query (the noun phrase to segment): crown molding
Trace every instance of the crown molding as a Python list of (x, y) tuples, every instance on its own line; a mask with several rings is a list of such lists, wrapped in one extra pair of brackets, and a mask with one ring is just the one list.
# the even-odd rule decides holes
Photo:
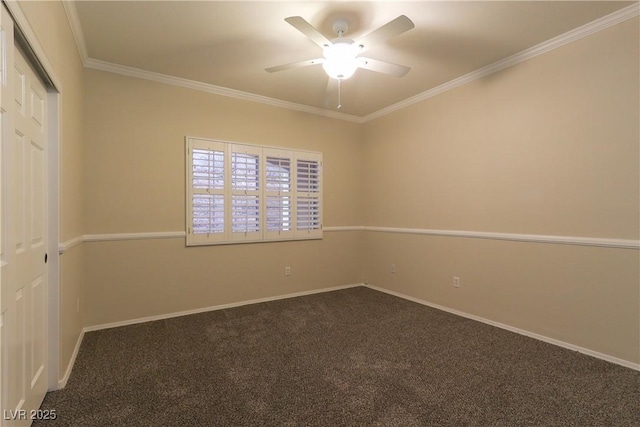
[(62, 4), (71, 28), (72, 33), (82, 64), (86, 66), (87, 61), (89, 58), (84, 35), (77, 12), (75, 1), (62, 1)]
[(358, 123), (362, 123), (362, 118), (360, 117), (286, 101), (214, 85), (181, 78), (95, 59), (89, 57), (84, 35), (77, 12), (74, 1), (62, 1), (64, 8), (83, 66), (87, 68), (143, 79), (213, 94), (289, 109), (312, 114)]
[(365, 123), (428, 99), (445, 92), (500, 71), (585, 37), (640, 15), (640, 2), (629, 6), (563, 34), (493, 63), (414, 96), (365, 116), (362, 121)]
[(116, 64), (100, 60), (89, 58), (85, 64), (86, 68), (118, 74), (152, 81), (208, 93), (247, 101), (256, 102), (267, 105), (313, 114), (326, 117), (358, 123), (362, 123), (362, 118), (357, 116), (345, 114), (310, 106), (295, 103), (223, 87), (168, 75)]
[(209, 93), (317, 115), (362, 124), (423, 101), (463, 85), (482, 78), (540, 55), (640, 15), (640, 3), (636, 3), (563, 34), (503, 59), (454, 79), (448, 82), (362, 117), (332, 111), (218, 86), (121, 65), (91, 58), (88, 55), (84, 38), (74, 2), (63, 1), (63, 3), (79, 53), (86, 68), (93, 69), (138, 78)]

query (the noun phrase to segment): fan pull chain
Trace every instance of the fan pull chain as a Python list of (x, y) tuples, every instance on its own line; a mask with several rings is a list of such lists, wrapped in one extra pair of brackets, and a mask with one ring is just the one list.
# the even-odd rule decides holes
[(342, 108), (341, 99), (341, 85), (342, 79), (338, 79), (338, 102), (337, 109), (341, 109)]

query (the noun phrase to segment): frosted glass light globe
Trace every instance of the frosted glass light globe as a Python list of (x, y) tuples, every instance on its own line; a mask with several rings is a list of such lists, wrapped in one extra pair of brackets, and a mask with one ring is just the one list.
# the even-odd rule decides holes
[(358, 67), (358, 63), (356, 59), (357, 51), (351, 40), (347, 39), (343, 40), (335, 40), (333, 45), (326, 47), (323, 53), (325, 60), (322, 65), (326, 73), (332, 78), (340, 80), (344, 80), (347, 79), (353, 75)]

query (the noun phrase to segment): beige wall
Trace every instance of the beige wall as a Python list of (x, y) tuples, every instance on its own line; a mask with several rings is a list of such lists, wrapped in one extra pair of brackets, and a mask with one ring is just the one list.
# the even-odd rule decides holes
[[(184, 135), (323, 151), (325, 155), (325, 226), (360, 225), (638, 240), (639, 229), (638, 21), (632, 20), (362, 126), (96, 71), (86, 71), (87, 151), (86, 233), (90, 234), (184, 230)], [(628, 361), (639, 363), (639, 264), (636, 250), (379, 233), (331, 232), (323, 241), (185, 248), (182, 239), (87, 243), (86, 326), (365, 281), (371, 284)], [(454, 290), (450, 283), (453, 275), (461, 276), (462, 288)], [(291, 265), (295, 274), (287, 279), (282, 274), (284, 265)], [(397, 274), (388, 273), (390, 263), (397, 264)]]
[[(85, 323), (90, 326), (215, 306), (357, 283), (362, 281), (359, 269), (360, 232), (327, 232), (322, 240), (212, 246), (185, 248), (184, 239), (137, 240), (117, 242), (92, 242), (86, 244), (86, 253), (88, 277), (86, 293), (88, 307)], [(291, 276), (284, 277), (284, 266), (291, 266)]]
[[(638, 18), (600, 32), (510, 68), (376, 120), (365, 125), (365, 224), (369, 226), (476, 231), (638, 240), (640, 232), (639, 71)], [(640, 264), (637, 250), (629, 250), (368, 232), (365, 239), (366, 278), (371, 284), (636, 363), (640, 363)], [(461, 289), (452, 289), (452, 276), (461, 276)], [(390, 263), (398, 265), (394, 276), (388, 270)]]
[[(258, 104), (98, 71), (86, 70), (86, 234), (98, 234), (185, 231), (185, 135), (323, 152), (324, 168), (324, 227), (362, 224), (361, 175), (361, 128), (356, 124)], [(184, 238), (88, 243), (86, 255), (87, 275), (85, 325), (95, 325), (255, 299), (361, 282), (360, 265), (360, 232), (326, 232), (323, 241), (289, 242), (186, 248)], [(284, 266), (291, 266), (292, 276), (284, 277)]]
[[(322, 151), (325, 159), (325, 226), (357, 225), (639, 239), (638, 19), (623, 23), (508, 69), (363, 125), (359, 125), (82, 68), (62, 5), (56, 2), (21, 2), (21, 6), (62, 83), (61, 176), (61, 242), (86, 234), (129, 233), (184, 230), (184, 135)], [(91, 242), (73, 247), (61, 257), (60, 375), (64, 375), (82, 327), (365, 281), (388, 289), (640, 364), (640, 262), (636, 250), (381, 233), (335, 231), (318, 241), (184, 248), (184, 239), (170, 239)], [(462, 288), (453, 290), (450, 282), (453, 275), (461, 276)], [(293, 276), (283, 277), (284, 265), (291, 265)], [(397, 264), (397, 274), (388, 274), (389, 263)], [(79, 297), (83, 319), (75, 309)]]
[(362, 145), (360, 141), (361, 130), (357, 124), (215, 95), (88, 69), (86, 79), (87, 144), (86, 231), (90, 234), (185, 230), (185, 161), (184, 157), (185, 135), (239, 142), (324, 152), (325, 193), (324, 226), (359, 225), (362, 221), (360, 177)]
[[(84, 152), (83, 129), (83, 67), (62, 4), (58, 2), (20, 2), (20, 6), (45, 53), (54, 73), (61, 83), (60, 112), (61, 121), (60, 136), (60, 241), (64, 242), (82, 236), (84, 232)], [(82, 296), (83, 276), (82, 245), (75, 247), (60, 257), (60, 344), (59, 373), (61, 378), (65, 373), (82, 328), (80, 314), (76, 309), (76, 300)]]

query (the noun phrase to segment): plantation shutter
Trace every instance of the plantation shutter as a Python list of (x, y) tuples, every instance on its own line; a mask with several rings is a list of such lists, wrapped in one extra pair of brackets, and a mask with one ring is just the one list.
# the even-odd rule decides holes
[(186, 137), (186, 246), (282, 240), (311, 239), (322, 238), (322, 153), (306, 152)]
[(322, 177), (322, 155), (317, 153), (305, 153), (301, 152), (295, 154), (296, 174), (296, 190), (295, 194), (296, 224), (295, 237), (322, 237), (322, 209), (321, 205)]
[(187, 169), (187, 244), (206, 244), (226, 241), (227, 237), (225, 215), (226, 205), (225, 201), (226, 171), (226, 148), (224, 144), (212, 141), (191, 139), (187, 145), (187, 156), (192, 159)]
[(264, 213), (265, 221), (265, 239), (274, 240), (291, 238), (294, 234), (293, 182), (293, 151), (264, 148), (263, 151), (264, 160), (265, 184), (264, 192), (265, 198), (265, 209)]
[(261, 201), (261, 181), (260, 183), (262, 148), (245, 145), (231, 144), (231, 237), (232, 241), (253, 240), (262, 240)]

